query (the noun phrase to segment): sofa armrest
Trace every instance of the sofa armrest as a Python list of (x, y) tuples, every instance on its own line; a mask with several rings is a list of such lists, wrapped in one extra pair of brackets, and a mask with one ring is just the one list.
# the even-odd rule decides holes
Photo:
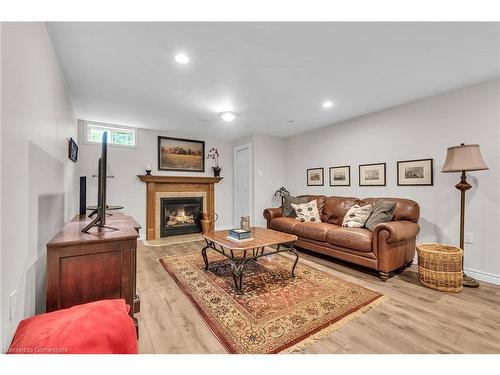
[(376, 225), (373, 231), (374, 238), (378, 237), (380, 231), (386, 231), (390, 234), (387, 239), (387, 243), (394, 243), (411, 239), (416, 237), (420, 230), (420, 228), (418, 224), (410, 221), (402, 220), (400, 221), (395, 221), (383, 223)]
[(277, 218), (282, 216), (282, 208), (280, 207), (276, 208), (268, 208), (263, 211), (263, 215), (266, 220), (267, 220), (267, 226), (269, 227), (270, 224), (273, 219)]

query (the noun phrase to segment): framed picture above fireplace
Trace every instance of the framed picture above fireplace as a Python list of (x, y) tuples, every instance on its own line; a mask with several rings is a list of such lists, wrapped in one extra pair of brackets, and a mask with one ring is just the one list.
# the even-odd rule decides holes
[(205, 171), (205, 141), (158, 136), (158, 170), (173, 171), (180, 171), (201, 172)]

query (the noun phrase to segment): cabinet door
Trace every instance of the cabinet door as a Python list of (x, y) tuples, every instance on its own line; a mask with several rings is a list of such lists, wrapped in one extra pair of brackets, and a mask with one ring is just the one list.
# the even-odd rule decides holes
[(71, 256), (60, 258), (60, 304), (59, 308), (65, 308), (84, 303), (105, 299), (121, 298), (122, 294), (122, 251), (111, 251), (106, 252)]

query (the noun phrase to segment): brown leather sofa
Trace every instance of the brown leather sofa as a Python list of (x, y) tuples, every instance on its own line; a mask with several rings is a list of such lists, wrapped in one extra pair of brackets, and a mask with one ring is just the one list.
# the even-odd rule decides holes
[(397, 202), (394, 216), (391, 222), (378, 224), (372, 232), (365, 228), (349, 228), (341, 226), (344, 217), (349, 208), (355, 204), (361, 205), (370, 204), (380, 198), (370, 198), (360, 199), (352, 197), (327, 196), (307, 196), (317, 200), (320, 216), (322, 222), (300, 222), (296, 218), (282, 217), (282, 208), (269, 208), (264, 210), (264, 216), (267, 221), (267, 227), (271, 229), (297, 235), (299, 240), (295, 242), (295, 246), (334, 257), (379, 271), (380, 280), (386, 281), (392, 271), (412, 264), (415, 253), (416, 237), (420, 229), (418, 222), (420, 210), (419, 205), (414, 201), (408, 199), (392, 198), (382, 198)]

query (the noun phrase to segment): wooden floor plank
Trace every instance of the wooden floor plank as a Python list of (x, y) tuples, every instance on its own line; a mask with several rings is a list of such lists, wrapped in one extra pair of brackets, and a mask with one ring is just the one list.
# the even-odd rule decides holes
[[(326, 257), (307, 252), (301, 252), (301, 261), (313, 263), (317, 267), (349, 281), (381, 293), (387, 298), (383, 302), (299, 352), (304, 353), (500, 353), (500, 286), (484, 283), (477, 289), (465, 289), (460, 293), (449, 294), (426, 288), (419, 283), (417, 270), (414, 266), (395, 276), (384, 283), (372, 272)], [(140, 353), (225, 353), (224, 349), (174, 281), (157, 260), (163, 256), (180, 254), (201, 247), (201, 242), (152, 247), (138, 246), (138, 268), (137, 285), (141, 300), (141, 311), (138, 315), (140, 330), (139, 349)]]

